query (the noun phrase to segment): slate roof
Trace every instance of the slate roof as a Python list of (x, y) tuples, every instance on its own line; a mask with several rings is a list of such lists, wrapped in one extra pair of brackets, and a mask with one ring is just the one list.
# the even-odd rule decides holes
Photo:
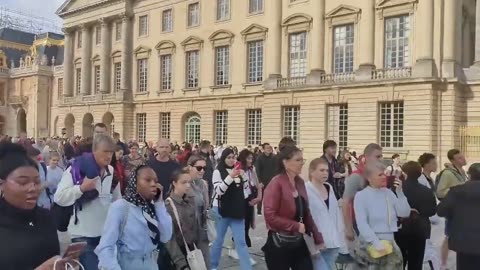
[[(27, 45), (32, 45), (35, 40), (35, 34), (29, 33), (8, 28), (0, 28), (0, 40), (4, 40), (12, 42), (19, 43)], [(55, 65), (63, 65), (63, 54), (64, 50), (63, 46), (45, 46), (41, 45), (36, 47), (38, 57), (42, 57), (42, 55), (46, 55), (48, 60), (48, 65), (51, 65), (51, 60), (54, 55), (55, 59)], [(22, 50), (11, 48), (0, 47), (0, 51), (2, 49), (7, 57), (7, 66), (11, 68), (11, 60), (14, 60), (15, 67), (19, 67), (20, 63), (20, 57), (25, 58), (29, 54), (29, 50)], [(48, 38), (58, 40), (64, 40), (64, 35), (49, 32), (38, 34), (36, 39)]]
[(31, 45), (35, 39), (35, 34), (21, 31), (13, 29), (7, 28), (1, 28), (0, 31), (0, 40), (3, 40), (27, 45)]

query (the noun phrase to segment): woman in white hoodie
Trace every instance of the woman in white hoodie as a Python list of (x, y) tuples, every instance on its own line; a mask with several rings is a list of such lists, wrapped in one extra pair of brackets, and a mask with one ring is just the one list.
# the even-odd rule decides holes
[(318, 158), (311, 161), (309, 168), (309, 176), (310, 182), (306, 183), (306, 188), (308, 196), (310, 212), (319, 231), (323, 236), (326, 248), (320, 252), (320, 254), (312, 258), (315, 270), (320, 270), (335, 269), (335, 263), (340, 247), (344, 245), (343, 235), (341, 233), (343, 225), (340, 210), (332, 186), (325, 181), (328, 179), (328, 165), (326, 159)]

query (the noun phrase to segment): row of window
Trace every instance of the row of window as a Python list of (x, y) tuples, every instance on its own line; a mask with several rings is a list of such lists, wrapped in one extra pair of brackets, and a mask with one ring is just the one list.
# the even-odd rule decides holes
[[(404, 140), (404, 105), (402, 101), (396, 102), (379, 103), (379, 139), (382, 147), (393, 148), (402, 148)], [(339, 105), (329, 105), (327, 111), (327, 138), (336, 141), (341, 149), (348, 146), (348, 104), (341, 104)], [(247, 145), (260, 145), (262, 142), (262, 109), (250, 109), (246, 111), (246, 141)], [(300, 121), (300, 106), (285, 106), (282, 110), (282, 136), (289, 136), (299, 143)], [(214, 127), (215, 143), (228, 143), (228, 111), (216, 111), (214, 117)], [(193, 114), (184, 121), (184, 140), (193, 143), (198, 143), (201, 139), (201, 119), (199, 115)], [(171, 112), (164, 112), (160, 114), (160, 135), (161, 137), (170, 139), (171, 125)], [(147, 117), (147, 113), (138, 113), (136, 117), (137, 121), (137, 137), (140, 142), (146, 142)]]
[[(263, 81), (263, 57), (264, 43), (261, 39), (257, 41), (252, 41), (247, 43), (247, 51), (248, 55), (247, 60), (247, 83), (258, 83)], [(220, 46), (215, 48), (214, 83), (215, 86), (225, 86), (231, 84), (230, 71), (230, 46)], [(195, 89), (199, 87), (200, 59), (200, 50), (187, 51), (185, 58), (185, 88)], [(173, 90), (172, 82), (173, 78), (173, 63), (171, 54), (160, 55), (160, 86), (162, 91)], [(148, 59), (144, 58), (137, 60), (137, 88), (140, 93), (148, 91), (147, 87), (148, 83)]]
[[(410, 31), (408, 15), (393, 17), (385, 19), (385, 68), (397, 68), (409, 66), (409, 35)], [(354, 72), (354, 24), (348, 24), (335, 27), (333, 31), (333, 73), (339, 73)], [(288, 71), (288, 77), (302, 77), (307, 75), (308, 69), (308, 49), (307, 45), (308, 33), (303, 32), (289, 34)], [(264, 78), (264, 40), (247, 42), (247, 83), (255, 83), (262, 82)], [(231, 81), (230, 56), (230, 46), (215, 47), (214, 86), (221, 86), (229, 85)], [(185, 88), (199, 88), (200, 50), (186, 51), (185, 74)], [(160, 84), (161, 90), (172, 90), (173, 70), (172, 54), (160, 56)], [(148, 59), (137, 59), (137, 92), (148, 92)], [(120, 86), (121, 64), (117, 62), (114, 66), (114, 89), (118, 90)], [(94, 80), (95, 92), (99, 92), (100, 84), (100, 66), (94, 66)], [(77, 68), (76, 73), (76, 85), (77, 93), (80, 93), (81, 77), (81, 69)]]
[[(216, 21), (222, 21), (230, 19), (231, 13), (231, 0), (217, 0), (216, 5)], [(188, 5), (187, 12), (187, 27), (192, 27), (200, 25), (200, 2), (196, 2)], [(167, 9), (162, 12), (162, 24), (161, 26), (162, 32), (172, 32), (174, 27), (173, 22), (173, 9)], [(148, 35), (149, 31), (149, 26), (148, 15), (139, 16), (138, 30), (138, 34), (140, 37)], [(252, 14), (258, 13), (263, 11), (263, 7), (264, 5), (263, 0), (249, 0), (249, 13)]]
[[(113, 86), (114, 92), (119, 92), (121, 85), (121, 62), (117, 62), (113, 64)], [(93, 69), (94, 73), (94, 90), (94, 94), (100, 93), (101, 83), (101, 65), (94, 65)], [(75, 95), (81, 95), (82, 73), (82, 69), (79, 67), (75, 69), (75, 80), (76, 78), (75, 87)], [(57, 84), (58, 96), (59, 98), (63, 96), (63, 89), (64, 91), (63, 82), (63, 78), (57, 78)]]
[[(115, 41), (120, 41), (122, 36), (122, 21), (118, 21), (114, 23), (115, 27), (114, 32), (115, 30)], [(98, 45), (102, 43), (102, 32), (101, 27), (102, 26), (98, 25), (94, 27), (95, 39), (95, 44)], [(83, 35), (81, 30), (77, 31), (76, 38), (76, 47), (78, 48), (82, 48), (83, 43), (82, 36)]]
[[(386, 19), (385, 52), (385, 68), (395, 68), (404, 67), (409, 65), (409, 36), (408, 15)], [(354, 66), (354, 29), (353, 24), (334, 27), (333, 70), (336, 73), (353, 72)], [(294, 33), (289, 35), (289, 77), (302, 77), (307, 75), (308, 69), (308, 61), (307, 32)], [(252, 41), (247, 43), (247, 83), (251, 83), (262, 82), (264, 78), (263, 74), (264, 60), (264, 43), (261, 39), (257, 41)], [(215, 55), (214, 80), (215, 86), (222, 86), (230, 84), (230, 46), (215, 47)], [(185, 84), (186, 88), (195, 88), (199, 87), (199, 76), (200, 54), (200, 50), (188, 51), (186, 57), (186, 73)], [(172, 55), (163, 55), (161, 58), (161, 90), (172, 90)], [(147, 92), (148, 69), (147, 59), (139, 59), (137, 68), (138, 72), (138, 86), (139, 92)]]

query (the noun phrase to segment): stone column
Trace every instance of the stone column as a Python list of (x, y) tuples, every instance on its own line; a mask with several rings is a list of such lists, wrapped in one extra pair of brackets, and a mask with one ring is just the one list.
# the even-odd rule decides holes
[(121, 36), (122, 40), (122, 48), (121, 71), (121, 90), (125, 91), (131, 91), (131, 66), (132, 64), (130, 60), (132, 56), (131, 57), (130, 38), (131, 40), (130, 33), (130, 27), (131, 21), (128, 15), (123, 15), (122, 20), (122, 32)]
[(371, 80), (371, 73), (375, 68), (375, 30), (375, 15), (376, 17), (375, 8), (375, 0), (368, 0), (368, 6), (363, 10), (362, 8), (362, 18), (359, 22), (359, 26), (362, 33), (359, 37), (360, 42), (359, 47), (360, 47), (358, 56), (359, 62), (359, 68), (356, 72), (356, 76), (358, 80)]
[(73, 74), (74, 69), (73, 64), (73, 48), (74, 46), (72, 36), (76, 32), (70, 32), (70, 29), (64, 29), (64, 34), (65, 38), (64, 43), (64, 59), (63, 64), (64, 68), (63, 79), (63, 95), (69, 97), (73, 96), (74, 91), (73, 80)]
[(457, 29), (456, 25), (458, 21), (457, 18), (457, 10), (459, 9), (458, 5), (457, 0), (445, 0), (444, 3), (444, 42), (442, 70), (443, 70), (443, 77), (451, 78), (456, 76), (457, 63), (457, 59), (456, 54), (457, 48), (456, 29)]
[(312, 52), (317, 52), (310, 56), (311, 62), (311, 71), (307, 78), (307, 83), (315, 85), (321, 83), (321, 75), (325, 73), (324, 65), (325, 47), (325, 0), (317, 0), (312, 2), (313, 26), (312, 31), (310, 31), (312, 42)]
[(434, 74), (433, 45), (434, 34), (433, 36), (434, 29), (433, 24), (434, 0), (423, 0), (418, 2), (418, 19), (417, 30), (419, 34), (416, 41), (417, 45), (417, 52), (418, 58), (414, 66), (413, 71), (413, 77), (432, 77)]
[(91, 45), (92, 47), (91, 32), (87, 25), (82, 25), (82, 53), (81, 57), (82, 57), (81, 80), (81, 95), (91, 95), (91, 77), (90, 79), (91, 71)]
[(476, 3), (476, 13), (475, 32), (475, 59), (474, 63), (476, 66), (480, 66), (480, 0), (477, 0)]
[(110, 92), (110, 88), (111, 66), (110, 56), (111, 46), (111, 33), (109, 28), (109, 24), (104, 18), (100, 19), (101, 25), (101, 35), (102, 39), (101, 50), (102, 48), (101, 55), (101, 92), (106, 93)]
[(281, 72), (281, 65), (282, 43), (282, 9), (284, 0), (280, 1), (267, 1), (267, 6), (265, 10), (271, 13), (270, 15), (271, 21), (268, 33), (268, 37), (265, 43), (266, 50), (268, 54), (266, 58), (266, 69), (268, 77), (265, 83), (265, 89), (273, 89), (277, 87), (277, 80), (282, 77)]

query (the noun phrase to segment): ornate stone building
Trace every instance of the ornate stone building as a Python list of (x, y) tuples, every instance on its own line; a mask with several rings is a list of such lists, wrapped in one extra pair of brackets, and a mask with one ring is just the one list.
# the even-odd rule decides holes
[(452, 147), (469, 148), (475, 135), (466, 126), (480, 126), (480, 4), (473, 0), (220, 0), (67, 0), (56, 13), (64, 19), (65, 49), (63, 71), (55, 73), (50, 112), (50, 134), (58, 134), (64, 126), (70, 134), (90, 134), (93, 123), (103, 121), (126, 139), (135, 138), (141, 141), (167, 137), (174, 141), (197, 141), (204, 138), (237, 146), (258, 144), (262, 142), (277, 143), (282, 136), (292, 136), (304, 150), (307, 158), (320, 155), (323, 140), (333, 138), (343, 147), (360, 150), (368, 143), (377, 142), (384, 146), (386, 155), (399, 152), (405, 158), (414, 159), (428, 150), (442, 157)]
[(63, 61), (63, 35), (48, 33), (36, 35), (3, 27), (0, 31), (0, 133), (15, 136), (23, 131), (34, 137), (44, 137), (49, 136), (51, 128), (50, 126), (53, 84), (54, 73), (61, 65)]

